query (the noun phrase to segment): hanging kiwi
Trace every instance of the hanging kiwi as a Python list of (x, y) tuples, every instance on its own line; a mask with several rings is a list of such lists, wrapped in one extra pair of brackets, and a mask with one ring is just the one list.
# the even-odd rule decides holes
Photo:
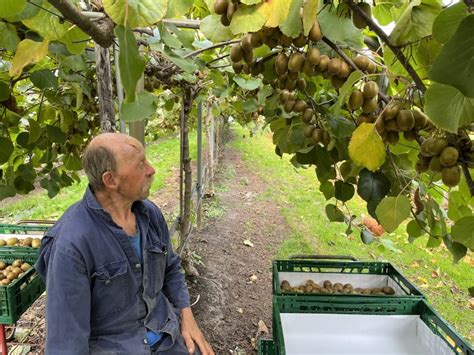
[(443, 165), (441, 164), (440, 157), (438, 156), (434, 156), (430, 158), (429, 169), (430, 170), (434, 172), (442, 172), (443, 168)]
[(305, 101), (301, 100), (297, 100), (293, 108), (293, 111), (298, 113), (302, 113), (303, 112), (307, 109), (307, 105)]
[(227, 19), (230, 21), (228, 22), (232, 21), (232, 18), (234, 14), (237, 10), (238, 8), (238, 4), (233, 2), (234, 1), (230, 1), (228, 4), (226, 13)]
[(365, 83), (362, 90), (364, 98), (369, 99), (373, 98), (378, 95), (379, 91), (379, 88), (377, 83), (373, 81), (367, 81), (369, 82)]
[(378, 102), (376, 98), (372, 98), (368, 99), (364, 99), (364, 101), (362, 105), (362, 109), (364, 113), (370, 113), (374, 112), (377, 108), (378, 106)]
[(356, 90), (352, 92), (349, 98), (348, 106), (351, 111), (355, 111), (359, 109), (362, 105), (364, 101), (364, 98), (362, 93), (360, 90)]
[(321, 54), (320, 53), (319, 49), (315, 47), (309, 47), (306, 54), (306, 62), (313, 66), (317, 65), (319, 63)]
[(232, 62), (240, 62), (243, 58), (243, 51), (242, 47), (240, 43), (236, 43), (232, 45), (230, 53), (230, 58)]
[(449, 146), (448, 146), (441, 151), (440, 157), (440, 161), (441, 165), (445, 167), (449, 167), (453, 166), (458, 163), (457, 162), (459, 157), (459, 153), (457, 149), (453, 147)]
[(292, 72), (300, 72), (303, 67), (305, 60), (304, 54), (298, 52), (296, 53), (292, 53), (288, 61), (288, 70)]
[(302, 117), (303, 122), (310, 123), (313, 118), (313, 110), (310, 108), (306, 108), (306, 109), (303, 114)]
[(403, 131), (408, 131), (414, 128), (415, 126), (415, 119), (411, 110), (400, 110), (396, 118), (396, 121), (399, 128)]
[(216, 0), (214, 4), (214, 10), (216, 14), (221, 15), (225, 14), (227, 13), (227, 9), (229, 4), (228, 0)]
[(304, 128), (303, 133), (306, 138), (311, 138), (312, 136), (313, 131), (315, 128), (315, 126), (311, 125), (309, 125)]
[(294, 39), (293, 38), (293, 43), (295, 46), (300, 48), (301, 47), (305, 46), (307, 41), (306, 36), (304, 36), (304, 33), (300, 33), (300, 35)]
[(244, 52), (249, 52), (253, 51), (253, 47), (251, 41), (252, 35), (250, 34), (246, 34), (248, 35), (243, 36), (241, 40), (241, 46)]
[(317, 128), (315, 129), (314, 129), (312, 133), (312, 137), (313, 141), (317, 144), (323, 142), (324, 137), (324, 133), (321, 129)]
[[(353, 11), (352, 16), (352, 20), (355, 27), (361, 29), (365, 28), (367, 25), (367, 23), (363, 16), (357, 11)], [(357, 4), (357, 8), (361, 10), (366, 15), (370, 18), (371, 16), (371, 6), (364, 2), (362, 2)]]
[(311, 41), (316, 42), (320, 41), (322, 39), (323, 35), (320, 28), (318, 21), (315, 21), (308, 34), (308, 37)]
[(320, 58), (319, 62), (316, 68), (317, 68), (317, 71), (321, 73), (325, 72), (329, 63), (330, 59), (327, 55), (321, 55)]
[(281, 52), (282, 53), (279, 53), (275, 59), (275, 71), (278, 75), (282, 75), (286, 73), (288, 69), (288, 59), (285, 53)]
[(384, 110), (382, 115), (385, 121), (386, 120), (391, 120), (397, 117), (400, 107), (398, 103), (394, 102), (390, 102)]
[(354, 59), (354, 63), (360, 70), (365, 71), (366, 71), (369, 65), (370, 61), (366, 56), (362, 55), (357, 55)]
[(456, 166), (442, 168), (443, 169), (441, 173), (442, 180), (445, 185), (449, 187), (453, 187), (459, 184), (461, 176), (461, 172), (459, 166), (455, 165)]

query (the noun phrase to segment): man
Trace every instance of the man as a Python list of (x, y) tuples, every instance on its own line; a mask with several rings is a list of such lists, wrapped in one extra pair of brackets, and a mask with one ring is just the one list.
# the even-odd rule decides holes
[(173, 355), (193, 353), (207, 355), (214, 355), (213, 351), (203, 336), (193, 316), (179, 257), (173, 253), (166, 223), (160, 210), (147, 199), (155, 171), (147, 161), (143, 146), (136, 139), (121, 133), (106, 133), (93, 138), (83, 155), (83, 166), (89, 181), (89, 186), (82, 200), (70, 207), (44, 237), (36, 267), (47, 284), (46, 317), (47, 331), (46, 354), (162, 354)]

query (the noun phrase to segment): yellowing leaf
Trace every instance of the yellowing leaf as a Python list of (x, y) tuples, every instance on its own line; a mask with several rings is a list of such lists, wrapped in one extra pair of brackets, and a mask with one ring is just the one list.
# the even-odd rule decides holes
[(117, 24), (132, 28), (149, 26), (161, 20), (167, 12), (168, 0), (104, 0), (103, 3), (105, 11), (112, 19)]
[(288, 15), (290, 7), (292, 1), (284, 0), (273, 0), (267, 3), (269, 7), (269, 16), (265, 25), (268, 27), (276, 27), (283, 23), (286, 19)]
[(39, 34), (44, 38), (51, 40), (56, 40), (66, 35), (68, 30), (71, 26), (70, 22), (65, 22), (61, 21), (61, 13), (49, 3), (45, 1), (42, 5), (43, 8), (34, 16), (30, 18), (22, 20), (22, 21), (26, 26)]
[(366, 168), (372, 171), (375, 171), (384, 163), (386, 154), (384, 144), (382, 140), (376, 132), (375, 129), (375, 124), (363, 123), (358, 127), (356, 128), (352, 135), (349, 145), (349, 154), (351, 159), (358, 165)]
[(234, 14), (230, 26), (231, 31), (234, 35), (249, 32), (255, 32), (261, 29), (265, 24), (270, 14), (270, 5), (267, 3), (263, 3), (255, 6), (239, 6), (238, 10)]
[(417, 280), (421, 282), (423, 284), (428, 284), (428, 280), (425, 278), (420, 276), (416, 278), (418, 279)]
[(28, 65), (36, 63), (45, 57), (48, 51), (49, 40), (45, 39), (41, 42), (36, 42), (29, 39), (25, 39), (18, 44), (15, 55), (13, 61), (12, 66), (9, 71), (9, 75), (12, 77), (19, 76), (22, 72), (23, 68)]
[(303, 9), (303, 23), (304, 35), (306, 36), (309, 32), (316, 19), (318, 7), (319, 7), (319, 0), (309, 0), (304, 4)]

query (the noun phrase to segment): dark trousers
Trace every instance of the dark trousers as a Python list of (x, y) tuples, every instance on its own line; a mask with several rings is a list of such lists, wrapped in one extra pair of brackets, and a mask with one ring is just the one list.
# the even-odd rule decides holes
[[(165, 338), (163, 338), (156, 344), (152, 347), (152, 354), (161, 355), (189, 355), (189, 353), (185, 344), (184, 339), (182, 336), (178, 336), (172, 348), (162, 351), (160, 351), (160, 345), (164, 342)], [(195, 351), (193, 355), (199, 355), (201, 354), (196, 344), (196, 348)]]

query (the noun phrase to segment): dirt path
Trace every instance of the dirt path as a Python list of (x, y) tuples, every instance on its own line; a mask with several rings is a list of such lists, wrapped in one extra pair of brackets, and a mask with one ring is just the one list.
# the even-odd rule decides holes
[[(260, 196), (266, 189), (266, 184), (251, 171), (245, 167), (237, 151), (225, 147), (216, 184), (224, 187), (216, 195), (219, 206), (225, 211), (221, 217), (209, 220), (204, 228), (192, 236), (190, 247), (203, 261), (204, 265), (198, 266), (201, 275), (189, 284), (192, 301), (199, 299), (193, 309), (202, 328), (217, 354), (255, 354), (256, 337), (262, 334), (262, 322), (268, 326), (271, 336), (271, 262), (277, 248), (287, 233), (287, 227), (278, 207)], [(254, 247), (244, 245), (244, 240), (249, 240)], [(225, 173), (230, 169), (236, 173)]]

